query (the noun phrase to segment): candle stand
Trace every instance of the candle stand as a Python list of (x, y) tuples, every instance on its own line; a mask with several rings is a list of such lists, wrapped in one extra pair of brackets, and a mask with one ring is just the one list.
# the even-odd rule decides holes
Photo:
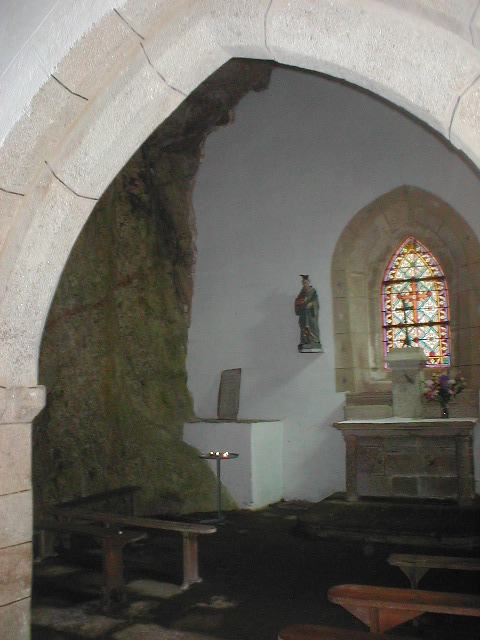
[(215, 519), (203, 521), (206, 522), (217, 522), (219, 523), (224, 522), (225, 518), (222, 514), (221, 497), (221, 461), (239, 457), (239, 454), (226, 451), (225, 452), (213, 451), (207, 452), (209, 453), (200, 454), (200, 458), (208, 460), (216, 460), (217, 486), (217, 518)]

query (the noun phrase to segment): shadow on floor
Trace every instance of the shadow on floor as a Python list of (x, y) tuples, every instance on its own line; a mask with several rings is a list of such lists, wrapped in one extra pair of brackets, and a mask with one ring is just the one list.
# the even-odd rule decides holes
[[(302, 503), (281, 503), (256, 512), (238, 511), (228, 513), (226, 522), (218, 526), (218, 533), (199, 539), (199, 566), (203, 582), (182, 593), (175, 587), (182, 582), (182, 542), (180, 536), (160, 535), (125, 548), (126, 579), (131, 588), (128, 605), (106, 616), (100, 613), (98, 598), (101, 576), (100, 553), (93, 547), (61, 549), (57, 557), (47, 559), (34, 567), (32, 622), (32, 640), (77, 640), (81, 638), (124, 640), (186, 640), (199, 634), (227, 640), (275, 640), (280, 629), (292, 624), (320, 624), (349, 629), (368, 630), (365, 626), (341, 607), (327, 602), (327, 591), (330, 586), (347, 582), (408, 588), (408, 580), (399, 569), (386, 563), (389, 553), (413, 551), (404, 545), (313, 539), (300, 534), (296, 525), (297, 517), (312, 505)], [(426, 614), (416, 621), (406, 623), (389, 632), (393, 637), (435, 640), (475, 640), (480, 638), (480, 618)], [(474, 572), (431, 570), (420, 583), (423, 589), (464, 593), (478, 593), (479, 576)], [(479, 556), (480, 550), (471, 550), (456, 555)], [(416, 547), (414, 553), (426, 553), (430, 550)], [(452, 555), (451, 549), (444, 554)]]

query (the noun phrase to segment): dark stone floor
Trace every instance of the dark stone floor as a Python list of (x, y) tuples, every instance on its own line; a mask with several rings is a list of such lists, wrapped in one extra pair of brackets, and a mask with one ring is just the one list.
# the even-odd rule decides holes
[[(408, 580), (398, 568), (390, 566), (386, 560), (390, 552), (432, 553), (431, 549), (400, 544), (353, 540), (311, 538), (299, 532), (297, 523), (312, 505), (300, 503), (281, 503), (256, 512), (229, 512), (225, 524), (219, 525), (217, 534), (202, 537), (199, 542), (200, 572), (203, 582), (176, 596), (151, 602), (151, 607), (138, 607), (136, 617), (130, 613), (125, 626), (137, 623), (136, 629), (146, 629), (145, 623), (154, 623), (179, 632), (192, 632), (229, 640), (275, 640), (280, 629), (293, 624), (319, 624), (348, 629), (368, 630), (362, 623), (342, 608), (327, 601), (327, 589), (333, 585), (347, 583), (408, 587)], [(126, 548), (126, 579), (130, 581), (138, 578), (180, 584), (182, 573), (181, 538), (162, 535)], [(394, 637), (433, 640), (480, 640), (480, 618), (425, 614), (416, 621), (406, 623), (387, 633)], [(95, 590), (85, 588), (87, 582), (76, 576), (36, 577), (34, 568), (33, 609), (51, 606), (67, 607), (89, 602), (90, 612), (99, 613)], [(479, 575), (473, 572), (431, 570), (420, 584), (423, 589), (464, 593), (479, 593)], [(116, 631), (106, 631), (101, 635), (86, 635), (81, 629), (64, 632), (33, 624), (32, 640), (77, 640), (81, 638), (153, 638), (157, 635), (115, 635)], [(82, 573), (99, 571), (100, 556), (88, 550), (65, 549), (55, 558), (44, 560), (42, 564), (80, 563)], [(455, 555), (480, 556), (480, 548), (455, 551)], [(109, 615), (124, 620), (124, 611), (116, 611)], [(436, 548), (434, 554), (438, 556), (442, 549)], [(137, 596), (131, 596), (132, 605)], [(453, 555), (449, 548), (445, 554)]]

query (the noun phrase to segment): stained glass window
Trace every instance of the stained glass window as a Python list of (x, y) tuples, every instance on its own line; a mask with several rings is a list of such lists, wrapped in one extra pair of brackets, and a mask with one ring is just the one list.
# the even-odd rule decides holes
[(382, 287), (383, 321), (385, 355), (393, 348), (405, 348), (411, 346), (421, 346), (428, 358), (426, 366), (435, 367), (448, 366), (450, 362), (449, 333), (449, 313), (447, 284), (441, 268), (431, 253), (413, 237), (409, 237), (396, 252), (386, 270)]

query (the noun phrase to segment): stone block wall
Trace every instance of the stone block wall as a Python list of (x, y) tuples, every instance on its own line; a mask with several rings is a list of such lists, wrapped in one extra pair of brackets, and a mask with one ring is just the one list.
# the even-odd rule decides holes
[[(434, 498), (439, 499), (457, 499), (458, 489), (455, 442), (451, 437), (427, 438), (417, 437), (405, 438), (400, 442), (394, 439), (374, 437), (376, 438), (362, 438), (357, 447), (357, 486), (359, 495), (397, 497)], [(469, 446), (470, 457), (472, 454), (472, 446), (470, 441)]]
[(45, 404), (45, 389), (38, 387), (8, 389), (0, 386), (0, 501), (0, 511), (3, 515), (0, 519), (0, 637), (5, 640), (29, 637), (30, 625), (31, 569), (32, 547), (31, 513), (32, 509), (31, 462), (31, 421)]

